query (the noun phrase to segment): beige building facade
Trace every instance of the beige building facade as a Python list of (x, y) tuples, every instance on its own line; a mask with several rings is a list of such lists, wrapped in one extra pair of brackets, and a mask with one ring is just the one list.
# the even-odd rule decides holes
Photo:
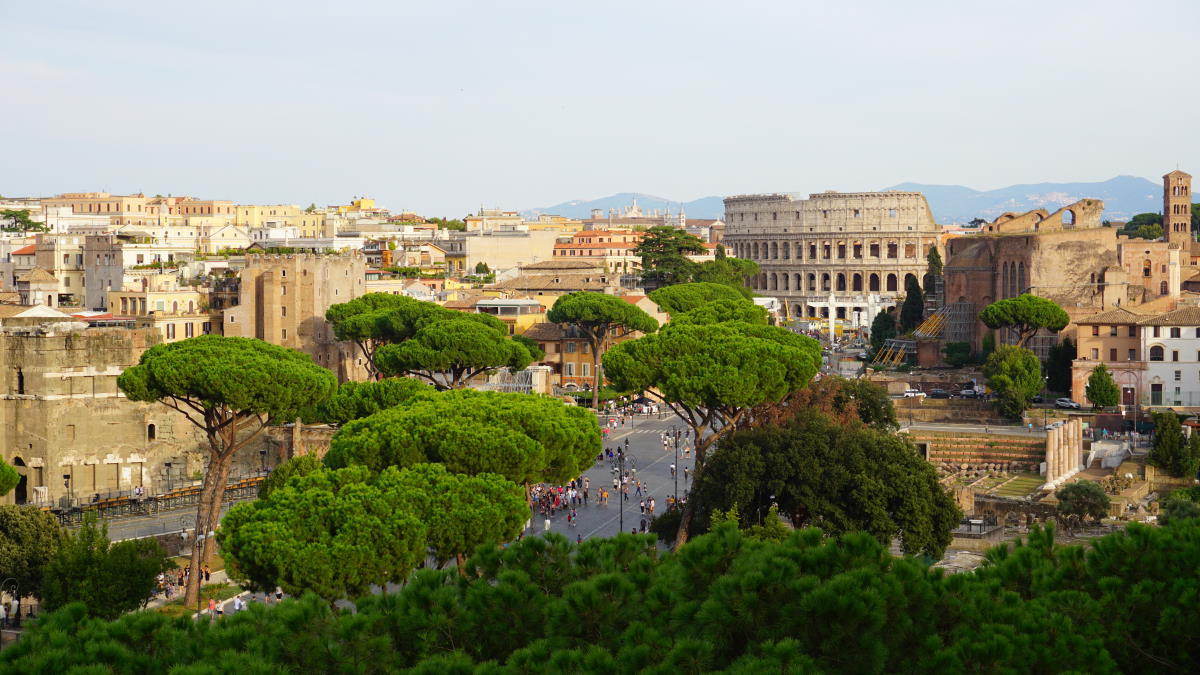
[(937, 244), (940, 233), (924, 195), (917, 192), (874, 192), (852, 193), (824, 192), (802, 199), (790, 194), (767, 194), (726, 197), (725, 232), (723, 243), (731, 255), (756, 261), (762, 269), (752, 286), (759, 294), (776, 297), (783, 303), (785, 319), (837, 317), (859, 327), (869, 325), (878, 310), (898, 305), (903, 297), (906, 277), (923, 278), (929, 248)]
[(223, 311), (223, 335), (255, 338), (310, 354), (316, 363), (333, 371), (341, 381), (365, 379), (367, 373), (360, 354), (353, 343), (337, 341), (325, 314), (331, 305), (348, 301), (365, 293), (366, 260), (361, 253), (337, 255), (302, 254), (296, 255), (255, 255), (247, 257), (246, 266), (240, 273), (237, 295), (238, 304)]

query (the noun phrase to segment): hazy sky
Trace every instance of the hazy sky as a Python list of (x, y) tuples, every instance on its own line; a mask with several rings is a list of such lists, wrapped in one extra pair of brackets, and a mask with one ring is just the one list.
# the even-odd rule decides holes
[(1193, 1), (817, 2), (690, 2), (350, 1), (232, 2), (0, 0), (0, 195), (37, 195), (86, 190), (182, 194), (250, 203), (343, 203), (354, 195), (372, 195), (384, 206), (432, 215), (461, 215), (481, 205), (526, 208), (626, 191), (646, 192), (675, 200), (748, 192), (876, 189), (899, 182), (954, 183), (984, 189), (1025, 182), (1107, 179), (1120, 173), (1156, 178), (1175, 167), (1200, 172), (1196, 70), (1200, 3)]

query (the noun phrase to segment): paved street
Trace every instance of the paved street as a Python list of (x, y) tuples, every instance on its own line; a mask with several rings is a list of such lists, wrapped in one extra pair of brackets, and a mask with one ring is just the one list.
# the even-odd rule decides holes
[[(669, 466), (675, 461), (674, 447), (670, 445), (670, 451), (664, 451), (660, 434), (673, 426), (684, 427), (673, 414), (660, 414), (656, 416), (635, 416), (634, 420), (612, 430), (604, 442), (606, 447), (614, 448), (628, 440), (627, 469), (631, 471), (630, 492), (628, 501), (624, 503), (624, 532), (638, 528), (643, 517), (639, 509), (639, 501), (653, 497), (656, 502), (656, 515), (667, 511), (667, 498), (676, 488)], [(606, 458), (585, 472), (584, 476), (590, 479), (590, 496), (588, 505), (577, 507), (578, 521), (575, 527), (568, 527), (566, 512), (558, 510), (551, 520), (551, 530), (563, 534), (573, 540), (580, 536), (584, 538), (613, 536), (619, 531), (621, 504), (618, 499), (618, 492), (612, 489), (614, 473), (611, 468), (611, 461)], [(678, 490), (681, 497), (690, 486), (690, 479), (685, 481), (683, 470), (685, 466), (690, 472), (694, 466), (694, 454), (686, 458), (683, 454), (684, 440), (681, 439), (678, 469)], [(537, 534), (543, 532), (545, 516), (535, 512), (527, 534)], [(600, 487), (610, 490), (610, 502), (608, 506), (597, 505)], [(634, 493), (633, 480), (643, 481), (648, 487), (640, 497)], [(636, 466), (636, 477), (632, 473), (632, 466)]]
[[(171, 532), (177, 532), (185, 528), (185, 524), (187, 529), (193, 529), (197, 509), (194, 504), (183, 508), (161, 512), (153, 516), (146, 517), (122, 518), (107, 520), (109, 539), (113, 541), (144, 537)], [(222, 507), (222, 518), (231, 505), (239, 502), (226, 501)]]

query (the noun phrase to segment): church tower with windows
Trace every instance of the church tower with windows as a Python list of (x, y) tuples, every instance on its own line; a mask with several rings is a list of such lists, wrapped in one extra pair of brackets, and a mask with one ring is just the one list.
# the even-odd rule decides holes
[(1192, 238), (1191, 229), (1191, 176), (1183, 171), (1175, 170), (1163, 176), (1163, 229), (1167, 242), (1180, 244), (1184, 251), (1190, 251)]

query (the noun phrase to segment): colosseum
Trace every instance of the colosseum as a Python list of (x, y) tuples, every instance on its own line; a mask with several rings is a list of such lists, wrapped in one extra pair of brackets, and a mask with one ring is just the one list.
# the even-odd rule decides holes
[(925, 272), (928, 249), (937, 244), (940, 231), (924, 196), (918, 192), (877, 192), (841, 193), (829, 191), (810, 195), (806, 200), (792, 194), (736, 195), (725, 199), (726, 236), (724, 242), (733, 255), (757, 261), (762, 271), (753, 282), (754, 291), (779, 298), (789, 319), (837, 317), (853, 327), (869, 325), (879, 310), (897, 306), (909, 275), (920, 279)]

